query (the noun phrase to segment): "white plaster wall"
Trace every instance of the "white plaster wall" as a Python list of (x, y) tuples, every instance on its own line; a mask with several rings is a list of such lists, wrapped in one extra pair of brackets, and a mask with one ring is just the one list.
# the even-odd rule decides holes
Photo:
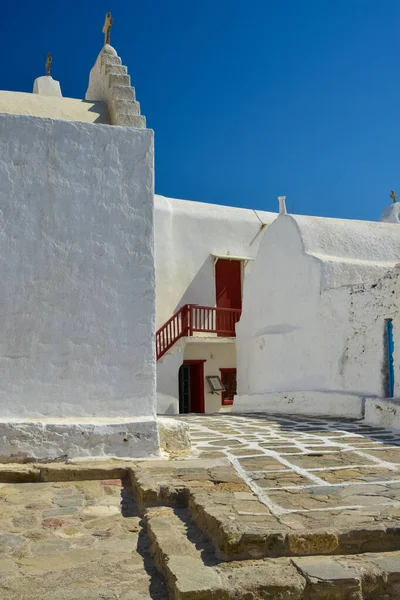
[(76, 418), (70, 419), (66, 418), (58, 419), (53, 417), (42, 419), (20, 419), (16, 421), (8, 419), (0, 419), (0, 462), (10, 462), (10, 456), (14, 457), (11, 462), (23, 461), (28, 457), (32, 460), (47, 460), (83, 458), (108, 458), (112, 457), (125, 458), (143, 458), (158, 455), (158, 438), (157, 423), (154, 418), (147, 417), (125, 418)]
[[(267, 231), (251, 274), (245, 285), (242, 319), (237, 325), (238, 394), (241, 398), (234, 405), (234, 409), (243, 410), (244, 405), (259, 407), (263, 396), (271, 403), (274, 393), (291, 392), (301, 401), (301, 392), (329, 392), (333, 408), (338, 399), (349, 394), (359, 398), (384, 395), (386, 350), (384, 343), (384, 318), (394, 318), (395, 329), (400, 329), (397, 319), (398, 278), (393, 276), (394, 263), (379, 258), (390, 258), (392, 262), (400, 245), (400, 232), (392, 229), (387, 232), (393, 246), (388, 256), (373, 246), (369, 255), (365, 253), (366, 241), (363, 234), (368, 234), (370, 224), (361, 224), (359, 230), (345, 226), (345, 232), (338, 231), (337, 237), (347, 240), (349, 259), (341, 246), (341, 256), (324, 254), (325, 250), (336, 251), (331, 237), (324, 248), (320, 230), (313, 246), (308, 224), (304, 236), (297, 217), (284, 216), (279, 218)], [(393, 274), (384, 278), (385, 284), (376, 284), (387, 272)], [(362, 257), (357, 260), (357, 249), (362, 249)], [(350, 230), (355, 244), (350, 248)], [(372, 235), (370, 243), (380, 241)], [(355, 401), (354, 410), (358, 410), (359, 402)], [(395, 363), (400, 365), (400, 352)], [(349, 277), (356, 285), (348, 285)]]
[(179, 383), (178, 376), (179, 370), (183, 362), (183, 355), (185, 343), (185, 339), (181, 338), (157, 363), (157, 414), (179, 414)]
[(393, 323), (394, 352), (395, 396), (400, 396), (400, 343), (398, 342), (400, 334), (400, 268), (392, 268), (387, 271), (384, 276), (374, 281), (349, 287), (345, 290), (349, 297), (349, 323), (346, 342), (342, 360), (343, 376), (350, 389), (362, 389), (366, 396), (384, 397), (388, 394), (387, 375), (387, 348), (386, 343), (385, 320), (391, 318)]
[(324, 392), (309, 390), (307, 391), (279, 392), (274, 392), (263, 394), (239, 395), (235, 397), (233, 408), (233, 412), (256, 412), (278, 414), (295, 414), (329, 416), (333, 417), (342, 416), (349, 418), (363, 418), (364, 400), (361, 396), (337, 392)]
[(59, 417), (119, 417), (150, 416), (155, 414), (154, 281), (153, 234), (153, 136), (151, 131), (77, 123), (3, 114), (0, 118), (0, 280), (1, 290), (0, 319), (0, 418)]
[(365, 404), (365, 416), (364, 420), (366, 424), (400, 430), (400, 402), (399, 398), (395, 399), (385, 399), (367, 398)]
[[(326, 385), (328, 367), (320, 355), (321, 331), (316, 321), (318, 309), (320, 282), (320, 273), (317, 259), (303, 256), (301, 243), (294, 223), (290, 219), (280, 219), (270, 227), (260, 250), (262, 254), (255, 262), (253, 270), (244, 287), (242, 320), (236, 325), (238, 374), (238, 394), (258, 394), (277, 391), (312, 389)], [(323, 375), (318, 367), (323, 370)]]
[[(182, 305), (190, 303), (211, 306), (215, 306), (215, 282), (211, 254), (228, 255), (255, 258), (261, 240), (266, 230), (260, 231), (261, 223), (252, 210), (168, 198), (155, 195), (155, 249), (156, 271), (156, 316), (157, 328), (161, 327), (174, 313)], [(261, 220), (269, 224), (276, 218), (277, 214), (260, 211), (256, 211)], [(245, 269), (244, 280), (251, 270), (252, 264), (250, 260)]]
[(216, 393), (212, 394), (209, 390), (209, 385), (205, 377), (215, 375), (220, 376), (220, 368), (236, 368), (236, 351), (234, 342), (215, 342), (207, 343), (203, 342), (197, 343), (191, 341), (186, 344), (184, 351), (184, 360), (207, 360), (204, 364), (205, 413), (223, 412), (230, 412), (231, 406), (223, 406), (221, 402), (221, 393)]

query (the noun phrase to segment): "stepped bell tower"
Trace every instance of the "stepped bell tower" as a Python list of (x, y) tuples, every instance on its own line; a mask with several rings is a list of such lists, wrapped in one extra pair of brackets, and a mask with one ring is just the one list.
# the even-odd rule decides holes
[(85, 97), (89, 101), (104, 101), (107, 105), (112, 125), (127, 126), (144, 129), (146, 125), (145, 117), (140, 114), (140, 105), (135, 96), (135, 88), (131, 86), (130, 77), (126, 66), (122, 65), (121, 59), (114, 48), (110, 44), (110, 36), (113, 23), (111, 13), (107, 13), (103, 27), (104, 39), (104, 44), (90, 73), (89, 84)]

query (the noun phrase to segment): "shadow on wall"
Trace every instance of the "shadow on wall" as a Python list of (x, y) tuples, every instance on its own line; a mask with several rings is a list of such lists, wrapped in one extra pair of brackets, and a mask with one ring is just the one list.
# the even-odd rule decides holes
[(174, 313), (186, 304), (196, 304), (202, 306), (215, 306), (216, 302), (215, 280), (213, 266), (213, 262), (211, 256), (209, 256), (195, 276), (175, 308)]
[(88, 112), (94, 112), (98, 114), (98, 117), (92, 122), (94, 123), (107, 124), (111, 124), (110, 116), (109, 113), (108, 108), (105, 102), (98, 101), (92, 102), (82, 100), (82, 103), (92, 105), (88, 107)]

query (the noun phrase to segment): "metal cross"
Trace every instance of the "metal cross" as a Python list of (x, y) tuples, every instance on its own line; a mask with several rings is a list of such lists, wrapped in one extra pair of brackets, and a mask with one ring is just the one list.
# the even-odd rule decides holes
[(395, 204), (397, 201), (397, 197), (398, 197), (394, 190), (391, 190), (390, 197), (393, 201)]
[(46, 72), (46, 76), (50, 77), (50, 71), (52, 60), (52, 56), (50, 52), (49, 52), (47, 56), (47, 59), (45, 64)]
[(105, 22), (102, 30), (105, 35), (105, 39), (104, 44), (110, 44), (110, 33), (113, 22), (113, 20), (110, 12), (108, 12), (105, 18)]

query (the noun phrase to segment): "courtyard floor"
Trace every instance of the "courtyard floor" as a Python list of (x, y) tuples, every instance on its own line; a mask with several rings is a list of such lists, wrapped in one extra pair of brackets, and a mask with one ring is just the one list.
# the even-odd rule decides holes
[[(96, 463), (92, 467), (79, 463), (43, 465), (0, 465), (0, 554), (0, 600), (163, 600), (171, 599), (224, 600), (232, 599), (303, 600), (398, 600), (400, 596), (400, 434), (354, 421), (294, 416), (220, 415), (188, 415), (176, 417), (190, 425), (193, 452), (169, 459)], [(13, 472), (18, 478), (37, 477), (37, 483), (7, 483)]]
[(274, 515), (284, 516), (287, 522), (323, 521), (334, 517), (336, 522), (362, 518), (366, 521), (371, 508), (377, 509), (384, 515), (387, 509), (392, 514), (394, 508), (400, 517), (400, 434), (382, 428), (369, 426), (355, 421), (294, 416), (235, 415), (188, 415), (179, 417), (190, 425), (193, 448), (198, 456), (205, 458), (226, 457), (262, 503), (266, 505)]
[(148, 549), (148, 541), (140, 524), (141, 520), (129, 486), (117, 480), (67, 482), (0, 484), (0, 600), (166, 600), (165, 584), (153, 565)]

